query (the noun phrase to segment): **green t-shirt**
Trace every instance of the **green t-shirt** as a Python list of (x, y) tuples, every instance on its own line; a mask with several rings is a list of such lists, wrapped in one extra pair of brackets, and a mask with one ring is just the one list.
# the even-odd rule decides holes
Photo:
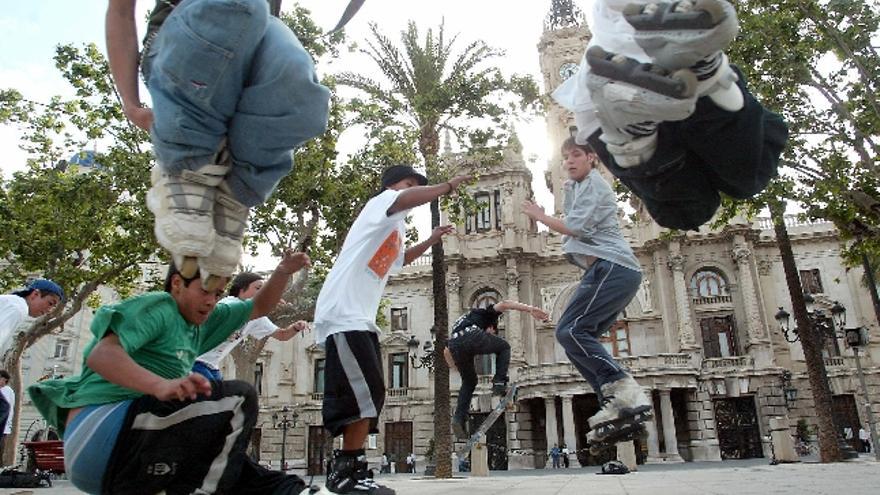
[(170, 294), (163, 292), (153, 292), (125, 300), (117, 304), (101, 307), (96, 313), (90, 329), (95, 337), (84, 350), (83, 369), (80, 375), (62, 379), (48, 380), (29, 386), (28, 392), (35, 406), (48, 423), (63, 433), (68, 410), (79, 407), (102, 404), (137, 398), (144, 394), (109, 382), (87, 366), (86, 362), (94, 346), (110, 331), (116, 334), (126, 352), (140, 366), (166, 379), (176, 379), (187, 375), (191, 370), (196, 357), (225, 341), (229, 335), (244, 325), (250, 318), (253, 308), (253, 301), (235, 301), (218, 303), (204, 324), (195, 326), (186, 321), (179, 312), (177, 304)]

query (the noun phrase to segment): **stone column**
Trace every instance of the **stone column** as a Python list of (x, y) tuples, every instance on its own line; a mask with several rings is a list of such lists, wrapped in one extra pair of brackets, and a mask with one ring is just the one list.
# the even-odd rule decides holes
[(546, 414), (545, 417), (545, 427), (547, 443), (547, 453), (546, 468), (552, 468), (552, 461), (549, 456), (550, 449), (552, 449), (554, 445), (559, 445), (556, 416), (555, 397), (556, 396), (544, 397)]
[(681, 254), (679, 244), (676, 240), (670, 243), (670, 253), (668, 261), (668, 266), (672, 272), (674, 296), (678, 323), (678, 328), (679, 340), (682, 352), (690, 351), (699, 349), (696, 339), (692, 321), (688, 292), (684, 272), (685, 257)]
[(683, 461), (678, 452), (678, 448), (676, 430), (671, 398), (671, 390), (667, 389), (660, 389), (660, 396), (661, 412), (664, 436), (665, 449), (664, 453), (667, 461)]
[(563, 424), (563, 441), (570, 451), (576, 451), (578, 447), (575, 427), (573, 405), (573, 396), (569, 395), (562, 395), (562, 402)]
[(645, 423), (647, 434), (647, 438), (648, 456), (647, 461), (648, 463), (661, 461), (661, 455), (659, 447), (659, 439), (657, 425), (656, 421), (658, 417), (657, 411), (653, 407), (652, 390), (645, 390), (646, 395), (651, 399), (653, 414), (652, 418)]
[(738, 268), (738, 279), (743, 299), (744, 309), (746, 314), (747, 346), (749, 347), (766, 341), (766, 333), (761, 321), (759, 303), (755, 290), (754, 279), (752, 275), (752, 252), (746, 244), (743, 235), (737, 235), (735, 244), (732, 251), (732, 257)]
[[(507, 322), (506, 337), (511, 346), (511, 368), (515, 364), (521, 365), (525, 364), (523, 349), (522, 313), (518, 311), (511, 311), (506, 314)], [(516, 259), (512, 258), (507, 258), (506, 265), (507, 299), (514, 301), (520, 301), (519, 288), (520, 276), (517, 267)]]

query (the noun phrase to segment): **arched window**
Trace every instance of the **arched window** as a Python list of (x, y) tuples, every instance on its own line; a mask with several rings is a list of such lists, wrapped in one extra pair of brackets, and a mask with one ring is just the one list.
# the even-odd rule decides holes
[(725, 277), (719, 272), (713, 269), (707, 268), (702, 268), (693, 275), (690, 281), (690, 290), (693, 298), (708, 298), (728, 295), (727, 283)]
[(500, 301), (500, 294), (494, 290), (488, 289), (490, 290), (485, 290), (477, 294), (474, 299), (472, 306), (474, 308), (485, 308), (490, 305), (494, 305)]

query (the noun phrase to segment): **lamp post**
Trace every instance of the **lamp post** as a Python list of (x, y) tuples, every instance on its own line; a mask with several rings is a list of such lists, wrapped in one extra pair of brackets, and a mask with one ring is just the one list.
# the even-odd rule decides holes
[(286, 472), (287, 468), (286, 457), (286, 440), (287, 430), (290, 428), (295, 428), (298, 415), (296, 411), (291, 411), (286, 404), (281, 410), (281, 414), (279, 416), (278, 412), (273, 413), (272, 418), (276, 428), (282, 428), (281, 467), (282, 472)]
[[(837, 338), (844, 336), (838, 333), (838, 328), (843, 334), (846, 321), (846, 309), (836, 300), (830, 309), (830, 326), (824, 311), (815, 308), (815, 300), (808, 292), (803, 295), (809, 319), (813, 329), (818, 330), (823, 337)], [(780, 307), (774, 318), (775, 318), (786, 341), (790, 343), (794, 343), (800, 340), (799, 328), (790, 329), (790, 315), (784, 308)], [(839, 449), (845, 458), (857, 458), (858, 454), (842, 436), (842, 431), (837, 418), (833, 418)], [(828, 383), (827, 373), (823, 379)]]

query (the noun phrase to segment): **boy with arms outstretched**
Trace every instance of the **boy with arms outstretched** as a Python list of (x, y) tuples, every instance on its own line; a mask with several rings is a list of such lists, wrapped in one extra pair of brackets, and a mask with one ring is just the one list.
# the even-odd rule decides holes
[(589, 145), (577, 145), (572, 137), (562, 145), (563, 165), (569, 177), (564, 186), (564, 219), (549, 216), (536, 204), (526, 201), (523, 206), (524, 214), (563, 235), (563, 250), (568, 260), (586, 271), (557, 323), (556, 337), (572, 363), (592, 387), (600, 400), (601, 410), (589, 419), (590, 432), (586, 438), (590, 444), (610, 443), (628, 434), (644, 430), (643, 424), (652, 414), (651, 404), (641, 387), (608, 352), (599, 339), (614, 323), (636, 294), (641, 281), (641, 267), (628, 242), (621, 233), (617, 217), (618, 208), (614, 192), (595, 167), (599, 161)]
[(454, 432), (459, 439), (467, 437), (467, 417), (472, 396), (477, 384), (477, 376), (473, 360), (477, 355), (496, 354), (496, 370), (493, 380), (492, 391), (494, 395), (502, 396), (507, 392), (510, 346), (508, 342), (497, 335), (498, 321), (503, 312), (513, 310), (527, 313), (539, 321), (546, 321), (550, 316), (542, 309), (515, 301), (503, 301), (483, 308), (475, 308), (463, 315), (455, 322), (447, 344), (447, 348), (461, 377), (462, 382), (452, 423)]
[(329, 463), (326, 488), (335, 493), (383, 495), (394, 494), (393, 490), (375, 483), (368, 475), (364, 444), (369, 432), (377, 433), (378, 418), (384, 404), (385, 388), (378, 335), (380, 331), (375, 322), (383, 290), (391, 273), (415, 259), (453, 230), (451, 226), (436, 227), (426, 241), (404, 250), (405, 219), (410, 209), (430, 202), (457, 189), (469, 177), (461, 175), (439, 185), (427, 185), (427, 179), (408, 165), (396, 165), (385, 170), (381, 178), (382, 191), (368, 201), (349, 230), (342, 248), (320, 292), (316, 305), (314, 325), (317, 343), (326, 349), (325, 386), (322, 414), (325, 428), (334, 436), (343, 435), (343, 448), (335, 452)]

